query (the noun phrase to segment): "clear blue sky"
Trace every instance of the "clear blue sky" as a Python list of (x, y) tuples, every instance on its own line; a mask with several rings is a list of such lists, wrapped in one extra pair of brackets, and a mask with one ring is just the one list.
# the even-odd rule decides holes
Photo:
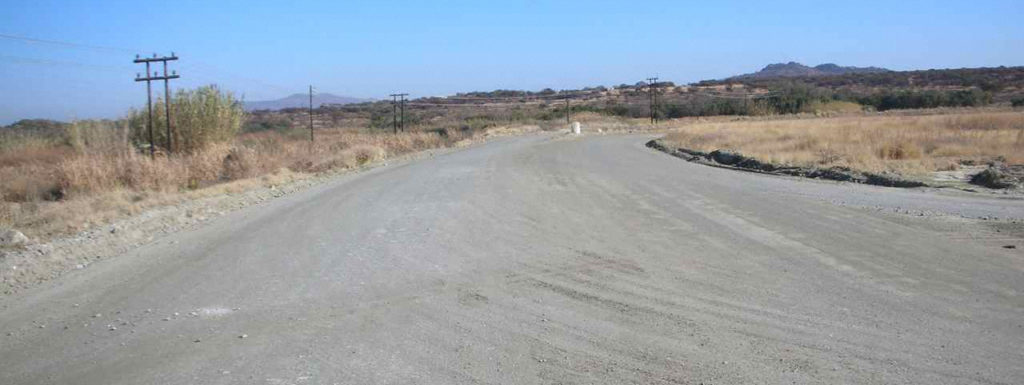
[(114, 49), (88, 48), (0, 38), (0, 124), (35, 117), (62, 119), (118, 116), (145, 102), (144, 86), (131, 80), (141, 67), (130, 63), (135, 53), (178, 53), (182, 60), (172, 66), (184, 77), (174, 87), (190, 87), (215, 82), (250, 100), (272, 99), (303, 91), (311, 83), (321, 91), (354, 97), (381, 98), (394, 91), (406, 91), (414, 96), (443, 95), (469, 90), (565, 88), (632, 83), (651, 75), (682, 83), (755, 71), (769, 63), (790, 61), (910, 69), (1024, 65), (1024, 1), (620, 1), (499, 2), (481, 1), (394, 2), (378, 1), (96, 1), (0, 1), (0, 33)]

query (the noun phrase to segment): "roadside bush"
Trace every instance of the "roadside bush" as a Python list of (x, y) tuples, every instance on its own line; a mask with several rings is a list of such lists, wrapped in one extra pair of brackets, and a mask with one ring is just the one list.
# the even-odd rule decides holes
[(898, 109), (917, 109), (943, 107), (971, 107), (982, 106), (992, 103), (991, 93), (977, 89), (967, 89), (969, 90), (941, 91), (928, 90), (924, 91), (912, 91), (908, 90), (896, 91), (883, 91), (868, 96), (858, 97), (857, 102), (861, 104), (873, 106), (879, 111)]
[(129, 132), (126, 121), (98, 120), (83, 120), (73, 122), (65, 127), (67, 143), (77, 152), (100, 152), (111, 153), (129, 150), (128, 142)]
[(884, 144), (878, 149), (878, 157), (882, 159), (891, 160), (915, 159), (920, 158), (922, 154), (920, 148), (914, 144), (907, 141), (898, 141)]
[[(240, 130), (244, 114), (243, 107), (231, 92), (221, 90), (215, 84), (191, 90), (179, 90), (171, 99), (172, 147), (175, 152), (194, 153), (214, 143), (225, 142), (233, 138)], [(132, 142), (142, 146), (150, 146), (147, 122), (148, 112), (144, 110), (133, 110), (130, 114), (129, 121)], [(166, 147), (166, 119), (163, 100), (158, 98), (154, 103), (153, 124), (153, 135), (156, 147)]]
[(224, 157), (221, 174), (221, 179), (226, 180), (235, 180), (253, 177), (258, 174), (257, 155), (254, 150), (242, 147), (234, 147), (229, 150), (227, 155)]
[(1011, 100), (1011, 105), (1014, 107), (1020, 107), (1024, 106), (1024, 97), (1019, 97)]

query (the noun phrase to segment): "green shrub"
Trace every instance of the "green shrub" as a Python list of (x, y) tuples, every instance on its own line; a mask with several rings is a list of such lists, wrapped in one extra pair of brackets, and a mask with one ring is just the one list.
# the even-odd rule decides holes
[(1024, 97), (1019, 97), (1011, 100), (1011, 105), (1014, 107), (1019, 107), (1024, 106)]
[[(242, 105), (231, 92), (221, 90), (215, 84), (191, 90), (179, 90), (171, 99), (172, 147), (174, 152), (193, 153), (214, 143), (227, 141), (235, 137), (241, 127), (244, 115)], [(138, 145), (148, 146), (150, 137), (147, 125), (147, 109), (132, 110), (129, 119), (132, 141)], [(159, 98), (153, 103), (153, 134), (155, 145), (166, 149), (167, 142), (163, 99)]]

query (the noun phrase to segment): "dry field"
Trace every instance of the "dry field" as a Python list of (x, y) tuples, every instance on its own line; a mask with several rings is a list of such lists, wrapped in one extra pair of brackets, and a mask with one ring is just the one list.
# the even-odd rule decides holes
[(954, 110), (936, 114), (934, 110), (919, 115), (897, 114), (860, 114), (836, 117), (690, 122), (674, 128), (663, 140), (666, 145), (708, 152), (717, 149), (736, 151), (777, 165), (826, 167), (841, 166), (868, 172), (894, 172), (909, 176), (918, 176), (937, 171), (952, 171), (967, 163), (981, 163), (1000, 160), (1010, 164), (1024, 164), (1024, 111), (998, 110)]
[(212, 195), (243, 191), (255, 185), (277, 185), (319, 173), (353, 168), (375, 161), (421, 150), (461, 145), (474, 139), (476, 134), (454, 130), (443, 132), (412, 132), (395, 135), (337, 128), (316, 130), (316, 145), (310, 146), (307, 131), (297, 130), (287, 133), (270, 131), (240, 135), (230, 142), (214, 144), (193, 154), (159, 155), (154, 159), (131, 148), (123, 131), (106, 129), (94, 132), (85, 127), (71, 146), (55, 146), (42, 141), (26, 141), (0, 151), (0, 227), (14, 228), (39, 241), (73, 233), (154, 207)]

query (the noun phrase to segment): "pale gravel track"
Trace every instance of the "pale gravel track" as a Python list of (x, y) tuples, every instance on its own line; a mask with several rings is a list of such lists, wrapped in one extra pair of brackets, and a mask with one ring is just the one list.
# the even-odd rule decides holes
[(1011, 384), (1024, 382), (1024, 253), (932, 229), (944, 216), (895, 220), (888, 214), (858, 207), (895, 207), (966, 217), (1024, 218), (1024, 201), (811, 181), (738, 172), (695, 165), (643, 147), (650, 136), (607, 136), (562, 140), (537, 136), (508, 139), (422, 161), (373, 169), (221, 217), (202, 228), (180, 234), (0, 301), (0, 384), (130, 384), (621, 383), (832, 383)]

